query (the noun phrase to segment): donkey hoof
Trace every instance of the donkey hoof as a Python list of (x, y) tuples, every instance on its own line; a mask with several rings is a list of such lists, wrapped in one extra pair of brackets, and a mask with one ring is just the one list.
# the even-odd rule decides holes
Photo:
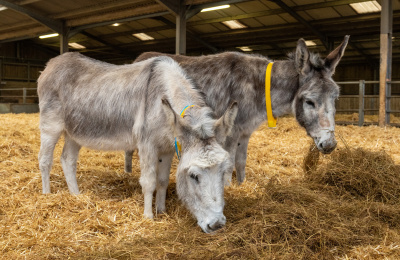
[(144, 213), (143, 216), (144, 218), (149, 219), (153, 219), (154, 217), (153, 213), (152, 212), (150, 213)]

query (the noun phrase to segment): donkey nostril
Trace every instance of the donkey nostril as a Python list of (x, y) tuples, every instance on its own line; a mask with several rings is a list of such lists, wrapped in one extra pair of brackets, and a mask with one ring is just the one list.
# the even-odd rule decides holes
[(213, 231), (217, 230), (223, 227), (224, 225), (224, 224), (217, 222), (214, 223), (210, 225), (210, 224), (207, 225), (208, 229), (211, 229), (209, 230)]

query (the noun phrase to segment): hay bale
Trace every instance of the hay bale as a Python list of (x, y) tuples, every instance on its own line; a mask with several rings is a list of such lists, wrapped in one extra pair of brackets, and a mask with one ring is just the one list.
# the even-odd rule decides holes
[(361, 148), (351, 149), (346, 148), (334, 151), (327, 164), (307, 176), (310, 181), (323, 185), (328, 185), (334, 188), (338, 195), (370, 201), (374, 201), (393, 204), (399, 202), (400, 196), (400, 166), (395, 164), (392, 158), (384, 151), (373, 152)]

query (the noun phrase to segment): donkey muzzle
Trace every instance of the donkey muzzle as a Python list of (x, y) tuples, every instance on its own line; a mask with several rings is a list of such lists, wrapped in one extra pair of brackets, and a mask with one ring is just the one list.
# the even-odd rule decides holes
[(321, 136), (318, 138), (314, 138), (314, 141), (319, 151), (325, 154), (329, 154), (330, 153), (336, 148), (337, 144), (337, 142), (335, 138), (334, 131), (332, 130), (321, 130)]
[(226, 217), (223, 215), (216, 218), (211, 219), (207, 222), (209, 223), (204, 223), (203, 225), (199, 223), (200, 226), (205, 233), (210, 233), (215, 231), (225, 226), (226, 222)]

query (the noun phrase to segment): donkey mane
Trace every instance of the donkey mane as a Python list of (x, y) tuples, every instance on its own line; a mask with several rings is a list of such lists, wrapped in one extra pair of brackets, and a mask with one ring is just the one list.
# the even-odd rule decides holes
[[(324, 68), (324, 59), (322, 59), (319, 54), (320, 53), (316, 53), (310, 52), (310, 55), (309, 60), (311, 64), (314, 68), (319, 70)], [(291, 61), (295, 61), (296, 54), (295, 52), (291, 52), (289, 53), (288, 54), (288, 59)]]

